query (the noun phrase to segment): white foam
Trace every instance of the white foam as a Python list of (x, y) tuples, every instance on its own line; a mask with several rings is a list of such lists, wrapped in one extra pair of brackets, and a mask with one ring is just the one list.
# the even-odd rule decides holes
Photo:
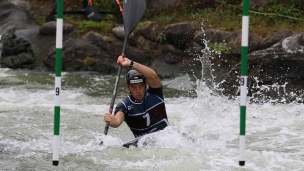
[[(105, 170), (144, 170), (148, 167), (152, 170), (237, 170), (241, 169), (238, 165), (239, 146), (240, 112), (239, 99), (229, 101), (227, 98), (212, 94), (210, 89), (206, 88), (204, 84), (197, 84), (197, 98), (184, 97), (172, 98), (165, 98), (170, 126), (159, 132), (150, 135), (140, 140), (138, 149), (134, 147), (126, 148), (122, 147), (122, 143), (134, 137), (125, 123), (118, 128), (109, 128), (107, 136), (103, 134), (105, 124), (103, 120), (103, 115), (109, 108), (110, 97), (86, 95), (86, 88), (79, 88), (71, 86), (63, 90), (62, 97), (60, 125), (60, 145), (59, 160), (63, 169), (68, 170), (105, 168)], [(3, 78), (8, 82), (13, 78), (13, 85), (4, 86), (0, 91), (0, 150), (5, 163), (10, 163), (10, 165), (4, 165), (2, 169), (16, 168), (20, 165), (16, 160), (25, 163), (26, 167), (38, 170), (44, 170), (49, 167), (51, 160), (54, 117), (54, 85), (24, 80), (14, 72), (6, 71), (13, 75)], [(265, 104), (261, 105), (253, 104), (248, 104), (246, 122), (246, 170), (298, 170), (304, 167), (302, 163), (304, 154), (303, 145), (304, 136), (302, 132), (304, 115), (302, 113), (304, 104)], [(175, 79), (181, 81), (188, 78), (183, 77)], [(49, 75), (45, 75), (40, 78), (49, 79)], [(100, 141), (104, 142), (103, 146), (99, 146)], [(27, 77), (32, 77), (32, 73), (28, 73)], [(27, 162), (31, 158), (35, 163)], [(106, 80), (102, 82), (107, 86)], [(68, 73), (66, 79), (70, 78)], [(169, 80), (166, 85), (171, 84)]]

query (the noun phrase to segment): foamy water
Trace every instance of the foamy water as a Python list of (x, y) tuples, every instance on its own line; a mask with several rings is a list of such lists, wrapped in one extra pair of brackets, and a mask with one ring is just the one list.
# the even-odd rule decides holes
[[(304, 169), (303, 128), (303, 112), (304, 106), (300, 104), (265, 104), (261, 105), (253, 104), (248, 104), (247, 109), (246, 132), (246, 166), (238, 166), (239, 154), (239, 99), (229, 100), (225, 97), (210, 94), (210, 89), (206, 88), (202, 80), (193, 81), (187, 76), (182, 76), (172, 80), (164, 80), (166, 105), (170, 126), (164, 130), (146, 137), (139, 142), (139, 147), (123, 148), (122, 143), (133, 138), (132, 134), (125, 124), (118, 128), (110, 128), (107, 136), (103, 135), (104, 128), (103, 115), (108, 110), (115, 76), (103, 76), (92, 73), (64, 73), (63, 78), (61, 112), (59, 166), (52, 166), (52, 148), (54, 109), (54, 73), (39, 73), (24, 71), (15, 71), (7, 69), (0, 69), (0, 159), (1, 170), (115, 170), (158, 170), (170, 171), (197, 170), (222, 170), (277, 171), (290, 170), (299, 171)], [(121, 82), (116, 103), (127, 94)], [(101, 146), (97, 145), (101, 141), (105, 143)]]

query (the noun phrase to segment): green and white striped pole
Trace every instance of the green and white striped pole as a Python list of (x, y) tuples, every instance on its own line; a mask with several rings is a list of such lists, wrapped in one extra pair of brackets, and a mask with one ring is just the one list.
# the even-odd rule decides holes
[(54, 166), (58, 166), (59, 162), (59, 142), (60, 122), (60, 107), (61, 101), (60, 97), (61, 89), (61, 78), (62, 58), (62, 52), (63, 32), (63, 0), (57, 0), (57, 15), (56, 36), (56, 59), (55, 80), (55, 88), (54, 109), (54, 126), (53, 147), (53, 164)]
[(239, 155), (239, 165), (244, 167), (245, 163), (245, 159), (246, 139), (245, 135), (246, 129), (246, 107), (247, 87), (247, 77), (248, 79), (247, 73), (248, 47), (249, 27), (249, 0), (243, 0), (243, 6), (242, 27), (242, 40), (241, 61), (241, 67), (240, 94), (241, 99), (240, 104), (240, 128)]

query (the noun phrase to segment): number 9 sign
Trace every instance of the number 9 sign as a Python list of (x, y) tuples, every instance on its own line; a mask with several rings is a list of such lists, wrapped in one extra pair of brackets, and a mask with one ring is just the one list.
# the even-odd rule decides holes
[(60, 89), (61, 88), (57, 87), (55, 89), (55, 95), (58, 96), (60, 95)]
[(242, 86), (244, 86), (245, 82), (245, 78), (243, 77), (241, 77), (240, 84)]

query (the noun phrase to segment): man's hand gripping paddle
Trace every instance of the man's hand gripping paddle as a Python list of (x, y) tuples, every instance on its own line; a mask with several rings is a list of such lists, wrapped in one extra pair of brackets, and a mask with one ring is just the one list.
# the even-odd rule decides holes
[[(124, 0), (123, 5), (123, 16), (124, 28), (125, 36), (124, 43), (121, 56), (125, 56), (125, 51), (128, 39), (130, 35), (139, 22), (143, 15), (145, 11), (146, 7), (146, 0)], [(113, 91), (112, 98), (109, 110), (109, 113), (112, 113), (115, 100), (117, 91), (117, 89), (121, 73), (122, 66), (120, 64), (118, 70), (118, 71), (116, 79), (115, 86)], [(105, 131), (104, 129), (104, 134), (107, 135), (109, 127), (110, 122), (106, 122)], [(103, 145), (103, 141), (102, 140), (99, 145)]]

